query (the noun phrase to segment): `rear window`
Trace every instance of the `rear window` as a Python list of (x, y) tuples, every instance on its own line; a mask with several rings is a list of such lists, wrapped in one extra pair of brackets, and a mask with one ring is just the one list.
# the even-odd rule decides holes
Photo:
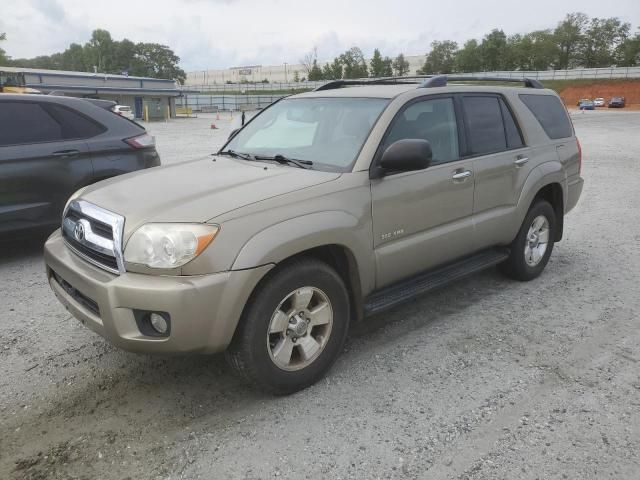
[(557, 97), (550, 95), (519, 94), (519, 98), (528, 108), (536, 118), (550, 139), (557, 139), (571, 137), (573, 134), (573, 130), (565, 108)]

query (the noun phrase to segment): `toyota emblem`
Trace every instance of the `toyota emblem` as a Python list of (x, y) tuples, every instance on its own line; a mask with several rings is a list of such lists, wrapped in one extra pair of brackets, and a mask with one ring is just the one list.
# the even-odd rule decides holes
[(84, 239), (85, 235), (85, 231), (84, 226), (82, 223), (78, 222), (75, 226), (74, 231), (74, 235), (76, 239), (76, 240), (81, 241)]

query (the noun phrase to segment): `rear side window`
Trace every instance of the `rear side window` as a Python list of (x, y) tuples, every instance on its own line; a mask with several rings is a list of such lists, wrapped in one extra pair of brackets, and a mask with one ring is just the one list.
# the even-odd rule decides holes
[(54, 104), (49, 104), (44, 107), (56, 121), (61, 125), (62, 129), (63, 138), (68, 139), (89, 138), (97, 135), (105, 131), (104, 127), (91, 120), (78, 112), (62, 106)]
[(4, 126), (0, 130), (0, 145), (13, 145), (62, 141), (72, 139), (88, 138), (103, 132), (103, 127), (78, 113), (59, 105), (33, 102), (0, 102), (0, 125)]
[(556, 96), (550, 95), (543, 95), (521, 94), (518, 96), (536, 118), (549, 138), (553, 139), (557, 139), (569, 137), (573, 136), (573, 130), (565, 109), (561, 102)]
[(492, 153), (507, 150), (507, 145), (499, 98), (491, 96), (465, 96), (463, 99), (463, 105), (468, 127), (469, 145), (471, 155), (479, 155)]

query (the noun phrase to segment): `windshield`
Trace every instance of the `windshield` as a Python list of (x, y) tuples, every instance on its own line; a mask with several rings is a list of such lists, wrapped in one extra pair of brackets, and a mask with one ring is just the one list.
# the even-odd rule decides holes
[(389, 99), (367, 98), (292, 98), (283, 100), (273, 105), (257, 116), (231, 140), (225, 149), (260, 156), (271, 156), (279, 155), (299, 160), (312, 161), (314, 168), (346, 171), (350, 169), (376, 120), (389, 102)]

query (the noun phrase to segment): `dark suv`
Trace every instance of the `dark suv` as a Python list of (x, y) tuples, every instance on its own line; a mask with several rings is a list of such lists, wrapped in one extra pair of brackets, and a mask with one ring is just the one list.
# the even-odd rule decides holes
[(37, 228), (54, 228), (58, 226), (64, 206), (69, 196), (80, 188), (117, 175), (159, 165), (160, 161), (153, 139), (143, 127), (110, 111), (113, 102), (95, 101), (77, 98), (52, 96), (33, 96), (14, 94), (0, 94), (0, 238), (7, 234)]

